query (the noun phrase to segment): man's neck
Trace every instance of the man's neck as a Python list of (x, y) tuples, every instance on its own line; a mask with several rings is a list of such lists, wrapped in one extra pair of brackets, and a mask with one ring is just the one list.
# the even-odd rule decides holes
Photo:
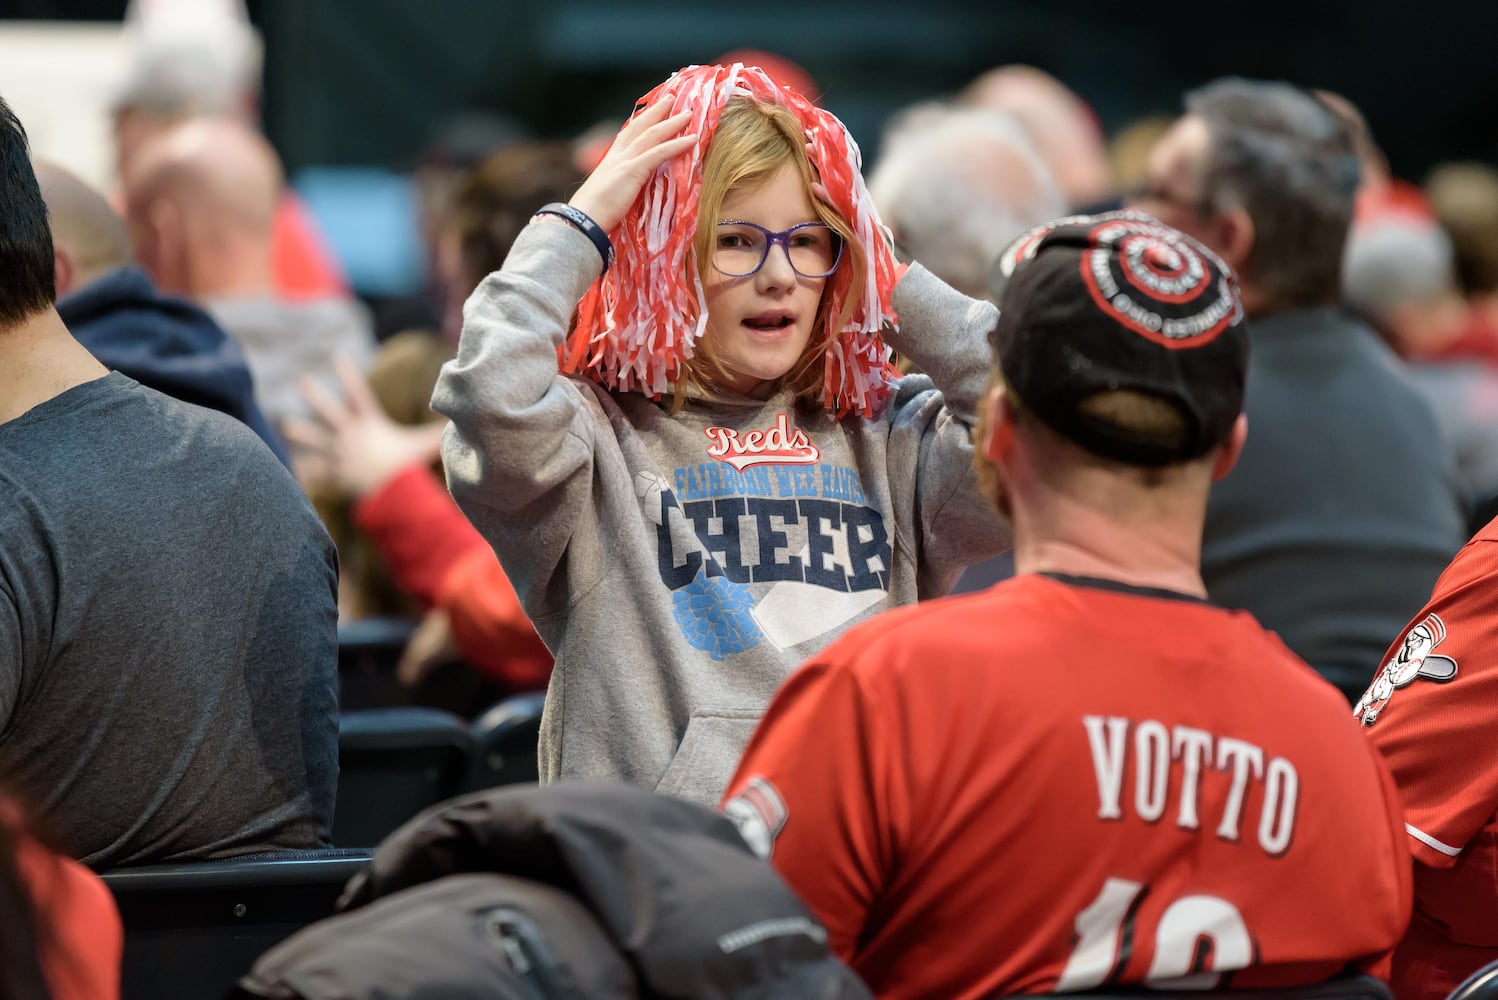
[(200, 255), (190, 297), (199, 302), (226, 299), (257, 299), (274, 297), (276, 293), (272, 249), (268, 239), (236, 238), (225, 234), (213, 254)]
[(0, 425), (13, 420), (34, 408), (79, 385), (106, 376), (109, 371), (71, 336), (54, 309), (50, 307), (17, 325), (0, 329)]
[(1047, 572), (1106, 579), (1141, 587), (1151, 587), (1204, 598), (1207, 592), (1200, 573), (1201, 519), (1167, 512), (1121, 511), (1114, 505), (1088, 504), (1073, 497), (1052, 493), (1041, 503), (1029, 504), (1019, 497), (1012, 497), (1016, 573)]

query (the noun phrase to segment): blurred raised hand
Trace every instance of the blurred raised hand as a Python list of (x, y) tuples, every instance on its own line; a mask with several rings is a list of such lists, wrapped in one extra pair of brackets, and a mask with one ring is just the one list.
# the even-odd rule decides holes
[(312, 419), (290, 419), (280, 428), (292, 452), (293, 467), (305, 489), (333, 490), (355, 500), (374, 491), (406, 468), (435, 461), (439, 453), (443, 424), (435, 423), (410, 427), (397, 424), (386, 415), (360, 371), (348, 359), (340, 358), (334, 363), (341, 396), (306, 376), (299, 385), (312, 411)]

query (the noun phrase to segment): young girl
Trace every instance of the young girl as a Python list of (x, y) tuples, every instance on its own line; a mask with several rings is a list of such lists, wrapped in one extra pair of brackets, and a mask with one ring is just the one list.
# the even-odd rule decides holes
[[(976, 488), (970, 464), (970, 425), (987, 376), (986, 336), (997, 315), (991, 306), (959, 296), (917, 265), (900, 278), (858, 171), (859, 152), (839, 121), (751, 67), (688, 67), (651, 93), (569, 204), (542, 211), (467, 304), (458, 358), (444, 369), (432, 405), (453, 421), (442, 450), (453, 496), (498, 554), (543, 639), (556, 655), (541, 736), (541, 777), (616, 778), (715, 806), (756, 723), (780, 681), (850, 624), (886, 609), (946, 592), (964, 565), (990, 556), (1007, 544), (1007, 531)], [(928, 374), (896, 378), (883, 336)]]

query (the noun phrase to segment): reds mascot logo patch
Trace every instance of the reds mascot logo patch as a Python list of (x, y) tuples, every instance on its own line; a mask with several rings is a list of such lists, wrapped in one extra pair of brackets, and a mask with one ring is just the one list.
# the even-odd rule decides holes
[(759, 776), (753, 776), (742, 791), (723, 806), (722, 811), (737, 827), (740, 834), (754, 853), (764, 860), (770, 858), (776, 837), (783, 828), (788, 817), (788, 810), (781, 795), (772, 783)]
[(1386, 664), (1354, 708), (1354, 714), (1364, 726), (1373, 726), (1396, 690), (1407, 686), (1420, 677), (1445, 684), (1456, 676), (1458, 666), (1455, 659), (1431, 652), (1446, 638), (1446, 627), (1438, 615), (1431, 613), (1407, 631), (1397, 655)]

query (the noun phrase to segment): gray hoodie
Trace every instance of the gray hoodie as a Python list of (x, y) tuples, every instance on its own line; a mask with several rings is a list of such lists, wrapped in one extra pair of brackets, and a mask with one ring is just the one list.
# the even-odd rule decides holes
[(531, 225), (517, 240), (503, 267), (484, 281), (467, 303), (459, 356), (442, 370), (432, 406), (452, 421), (442, 447), (449, 487), (461, 508), (493, 546), (539, 632), (556, 657), (540, 738), (541, 780), (565, 777), (616, 779), (715, 806), (757, 721), (783, 678), (852, 624), (890, 608), (945, 593), (963, 567), (1008, 545), (1008, 529), (980, 494), (971, 469), (971, 424), (990, 366), (985, 336), (997, 317), (994, 308), (953, 291), (916, 264), (894, 295), (902, 327), (890, 344), (931, 375), (907, 376), (874, 420), (797, 407), (787, 392), (762, 401), (734, 394), (692, 399), (674, 416), (655, 400), (558, 375), (556, 354), (576, 304), (600, 270), (599, 254), (583, 234), (562, 225)]

